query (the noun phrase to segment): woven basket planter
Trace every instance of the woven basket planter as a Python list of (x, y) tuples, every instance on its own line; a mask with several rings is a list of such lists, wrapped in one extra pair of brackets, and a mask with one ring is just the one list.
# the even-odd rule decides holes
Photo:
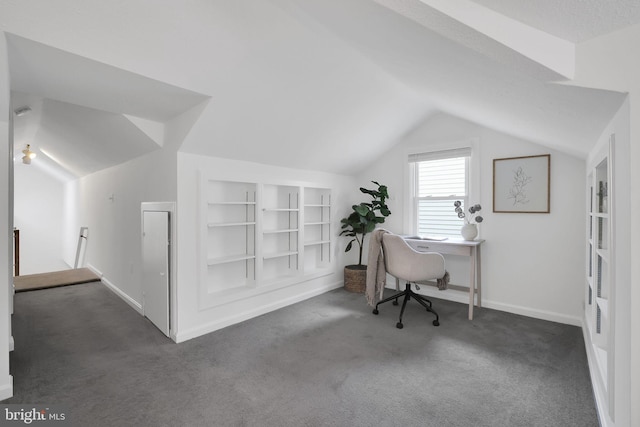
[(344, 268), (344, 287), (347, 291), (357, 293), (364, 293), (366, 289), (366, 273), (367, 265), (349, 265)]

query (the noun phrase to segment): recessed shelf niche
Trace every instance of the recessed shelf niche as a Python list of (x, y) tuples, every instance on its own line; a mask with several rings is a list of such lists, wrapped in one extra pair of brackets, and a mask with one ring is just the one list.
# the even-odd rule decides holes
[(206, 258), (206, 272), (205, 277), (207, 291), (212, 292), (253, 285), (255, 283), (256, 261), (255, 249), (256, 245), (256, 185), (252, 183), (230, 182), (206, 180), (203, 184), (204, 205), (203, 210), (203, 243), (202, 248)]
[(332, 240), (331, 223), (331, 190), (324, 188), (305, 187), (304, 192), (304, 233), (305, 237), (304, 242), (304, 249), (305, 253), (304, 264), (305, 271), (325, 268), (331, 263), (331, 244)]
[(201, 306), (206, 308), (252, 293), (256, 294), (283, 286), (291, 286), (309, 279), (333, 273), (331, 249), (334, 238), (331, 225), (332, 218), (331, 189), (311, 186), (250, 182), (227, 181), (209, 178), (205, 172), (201, 172), (200, 188), (201, 221), (200, 248)]

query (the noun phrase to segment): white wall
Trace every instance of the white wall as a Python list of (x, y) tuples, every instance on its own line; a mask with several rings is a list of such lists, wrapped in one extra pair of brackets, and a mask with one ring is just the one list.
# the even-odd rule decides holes
[[(147, 177), (155, 175), (155, 179), (161, 179), (159, 171), (166, 165), (155, 164), (145, 157), (92, 174), (68, 185), (66, 195), (71, 200), (75, 200), (76, 206), (66, 202), (67, 209), (72, 208), (68, 221), (77, 220), (76, 224), (69, 224), (68, 228), (78, 230), (82, 225), (89, 228), (85, 257), (86, 265), (102, 274), (106, 283), (112, 285), (129, 302), (140, 309), (142, 302), (141, 275), (141, 255), (140, 202), (154, 200), (147, 188), (150, 184)], [(168, 191), (157, 197), (168, 200), (175, 199), (175, 193)], [(169, 178), (166, 182), (168, 190), (172, 187)], [(166, 175), (171, 176), (171, 171), (168, 167)]]
[[(165, 139), (163, 148), (121, 164), (68, 183), (65, 189), (65, 229), (79, 231), (80, 226), (87, 226), (89, 230), (85, 260), (87, 265), (103, 275), (103, 281), (135, 308), (140, 310), (142, 302), (141, 203), (175, 201), (177, 197), (176, 156), (177, 148), (201, 112), (203, 106), (197, 106), (165, 124)], [(77, 240), (77, 233), (74, 239), (66, 240), (65, 253), (68, 262), (73, 262)]]
[(11, 320), (13, 289), (12, 252), (13, 238), (12, 234), (13, 224), (13, 147), (10, 98), (10, 88), (6, 40), (4, 34), (0, 34), (0, 188), (0, 198), (3, 202), (0, 209), (0, 401), (13, 395), (12, 377), (9, 373), (9, 355), (11, 338)]
[[(534, 317), (577, 325), (581, 325), (585, 257), (584, 253), (585, 201), (584, 188), (585, 164), (583, 160), (443, 114), (439, 114), (429, 119), (358, 176), (360, 186), (371, 180), (376, 180), (388, 185), (392, 198), (389, 204), (392, 214), (384, 226), (394, 232), (411, 233), (410, 225), (405, 223), (405, 211), (409, 205), (408, 196), (405, 192), (408, 152), (436, 146), (445, 147), (467, 141), (476, 140), (479, 171), (472, 171), (472, 175), (478, 177), (480, 183), (474, 183), (470, 201), (482, 204), (484, 221), (480, 227), (480, 237), (486, 240), (482, 248), (482, 306)], [(513, 214), (492, 212), (492, 159), (551, 153), (551, 214)], [(452, 283), (468, 284), (466, 269), (461, 265), (462, 260), (449, 257), (446, 268), (453, 270)], [(453, 291), (440, 292), (423, 286), (423, 292), (445, 298), (464, 301), (464, 297)]]
[(48, 174), (38, 167), (37, 158), (29, 165), (22, 164), (18, 155), (18, 159), (14, 166), (14, 226), (20, 230), (20, 275), (62, 270), (69, 268), (63, 257), (63, 215), (64, 183), (54, 179)]
[(249, 298), (210, 308), (201, 308), (199, 301), (201, 294), (199, 279), (198, 245), (199, 221), (199, 170), (207, 171), (212, 178), (222, 180), (293, 185), (308, 185), (332, 189), (332, 217), (334, 221), (332, 231), (335, 237), (339, 231), (339, 219), (343, 217), (352, 203), (354, 181), (352, 177), (272, 166), (255, 163), (203, 156), (179, 152), (178, 157), (178, 296), (178, 314), (176, 340), (180, 342), (221, 328), (302, 300), (342, 285), (343, 278), (342, 269), (346, 262), (343, 256), (344, 245), (337, 238), (331, 254), (335, 258), (334, 270), (331, 274), (309, 280), (299, 281), (273, 291), (253, 295)]

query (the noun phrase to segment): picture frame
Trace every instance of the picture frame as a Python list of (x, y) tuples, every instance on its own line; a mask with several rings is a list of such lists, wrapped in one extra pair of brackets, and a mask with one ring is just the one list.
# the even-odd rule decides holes
[(550, 213), (550, 154), (493, 159), (493, 212), (500, 213)]

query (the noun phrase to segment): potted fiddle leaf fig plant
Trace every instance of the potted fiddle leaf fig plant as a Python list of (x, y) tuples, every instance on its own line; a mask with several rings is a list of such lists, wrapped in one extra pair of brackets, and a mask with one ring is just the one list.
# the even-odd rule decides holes
[(360, 191), (364, 194), (371, 196), (371, 200), (363, 202), (357, 205), (353, 205), (351, 214), (347, 217), (341, 220), (342, 226), (341, 236), (352, 237), (345, 248), (345, 252), (350, 251), (354, 246), (355, 242), (358, 246), (359, 252), (358, 265), (346, 265), (344, 272), (344, 286), (346, 290), (353, 292), (364, 292), (366, 285), (366, 272), (367, 266), (362, 264), (363, 250), (364, 241), (367, 234), (371, 232), (375, 229), (376, 225), (384, 223), (386, 219), (391, 213), (385, 201), (389, 198), (387, 186), (382, 185), (375, 181), (371, 182), (377, 186), (377, 189), (368, 189), (361, 187)]

